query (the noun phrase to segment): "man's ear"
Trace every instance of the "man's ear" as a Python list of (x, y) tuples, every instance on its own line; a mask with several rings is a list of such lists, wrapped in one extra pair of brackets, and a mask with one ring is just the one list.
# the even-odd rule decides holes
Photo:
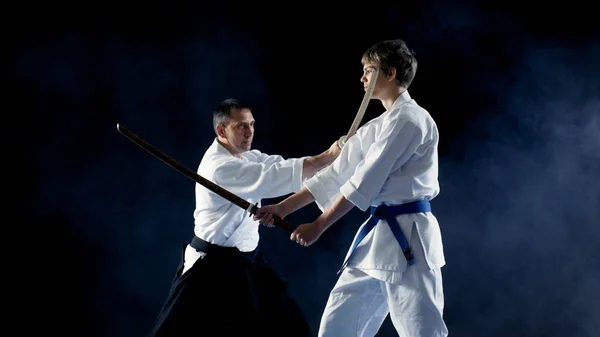
[(219, 137), (225, 137), (225, 129), (224, 125), (220, 124), (217, 124), (216, 128), (216, 132)]
[(396, 68), (394, 67), (390, 67), (387, 72), (386, 77), (387, 81), (394, 81), (396, 78)]

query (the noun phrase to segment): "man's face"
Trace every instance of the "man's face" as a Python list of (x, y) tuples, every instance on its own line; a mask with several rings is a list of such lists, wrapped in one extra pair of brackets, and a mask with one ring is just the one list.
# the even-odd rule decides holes
[(233, 109), (228, 123), (224, 128), (225, 137), (232, 148), (231, 150), (235, 152), (234, 154), (239, 154), (251, 149), (254, 131), (254, 125), (255, 121), (250, 110), (246, 109), (239, 110), (237, 109)]

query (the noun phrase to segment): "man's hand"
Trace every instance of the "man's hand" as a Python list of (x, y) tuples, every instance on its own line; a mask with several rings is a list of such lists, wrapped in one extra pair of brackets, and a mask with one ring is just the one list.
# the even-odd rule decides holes
[(338, 139), (336, 143), (337, 143), (337, 144), (340, 149), (343, 148), (347, 140), (347, 136), (345, 135), (342, 136)]
[[(328, 150), (329, 154), (333, 159), (332, 161), (336, 159), (339, 155), (343, 146), (343, 144), (340, 144), (340, 140), (336, 140), (329, 148)], [(343, 136), (341, 137), (346, 137), (344, 136)]]
[(317, 222), (311, 222), (313, 223), (308, 223), (298, 226), (290, 236), (290, 240), (294, 241), (306, 247), (312, 245), (320, 237), (324, 230), (319, 226)]
[(274, 221), (273, 214), (283, 219), (287, 215), (284, 211), (280, 204), (274, 204), (272, 205), (267, 205), (260, 208), (256, 211), (253, 217), (254, 220), (267, 227), (274, 227)]

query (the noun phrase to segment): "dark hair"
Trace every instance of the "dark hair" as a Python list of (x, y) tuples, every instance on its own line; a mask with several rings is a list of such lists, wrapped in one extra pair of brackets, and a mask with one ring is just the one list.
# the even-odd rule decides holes
[(234, 98), (228, 98), (220, 103), (215, 109), (213, 113), (213, 127), (216, 132), (216, 127), (220, 124), (224, 126), (228, 124), (233, 110), (252, 110), (250, 106), (244, 102)]
[(379, 42), (370, 47), (364, 52), (361, 60), (362, 64), (372, 64), (379, 68), (383, 73), (388, 74), (390, 68), (393, 67), (396, 69), (396, 80), (397, 84), (408, 88), (414, 79), (417, 69), (417, 61), (414, 52), (408, 48), (405, 42), (399, 38), (394, 40), (387, 40)]

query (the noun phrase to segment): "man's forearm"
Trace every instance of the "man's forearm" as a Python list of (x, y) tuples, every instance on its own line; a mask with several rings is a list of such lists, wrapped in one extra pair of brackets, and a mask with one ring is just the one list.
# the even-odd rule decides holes
[(303, 165), (302, 178), (305, 179), (311, 177), (322, 169), (330, 164), (337, 158), (337, 154), (331, 151), (332, 150), (328, 150), (318, 155), (309, 157), (304, 160)]
[(330, 227), (334, 223), (351, 210), (354, 206), (354, 204), (348, 200), (342, 195), (340, 194), (334, 202), (331, 207), (326, 210), (315, 220), (319, 227), (324, 231)]

